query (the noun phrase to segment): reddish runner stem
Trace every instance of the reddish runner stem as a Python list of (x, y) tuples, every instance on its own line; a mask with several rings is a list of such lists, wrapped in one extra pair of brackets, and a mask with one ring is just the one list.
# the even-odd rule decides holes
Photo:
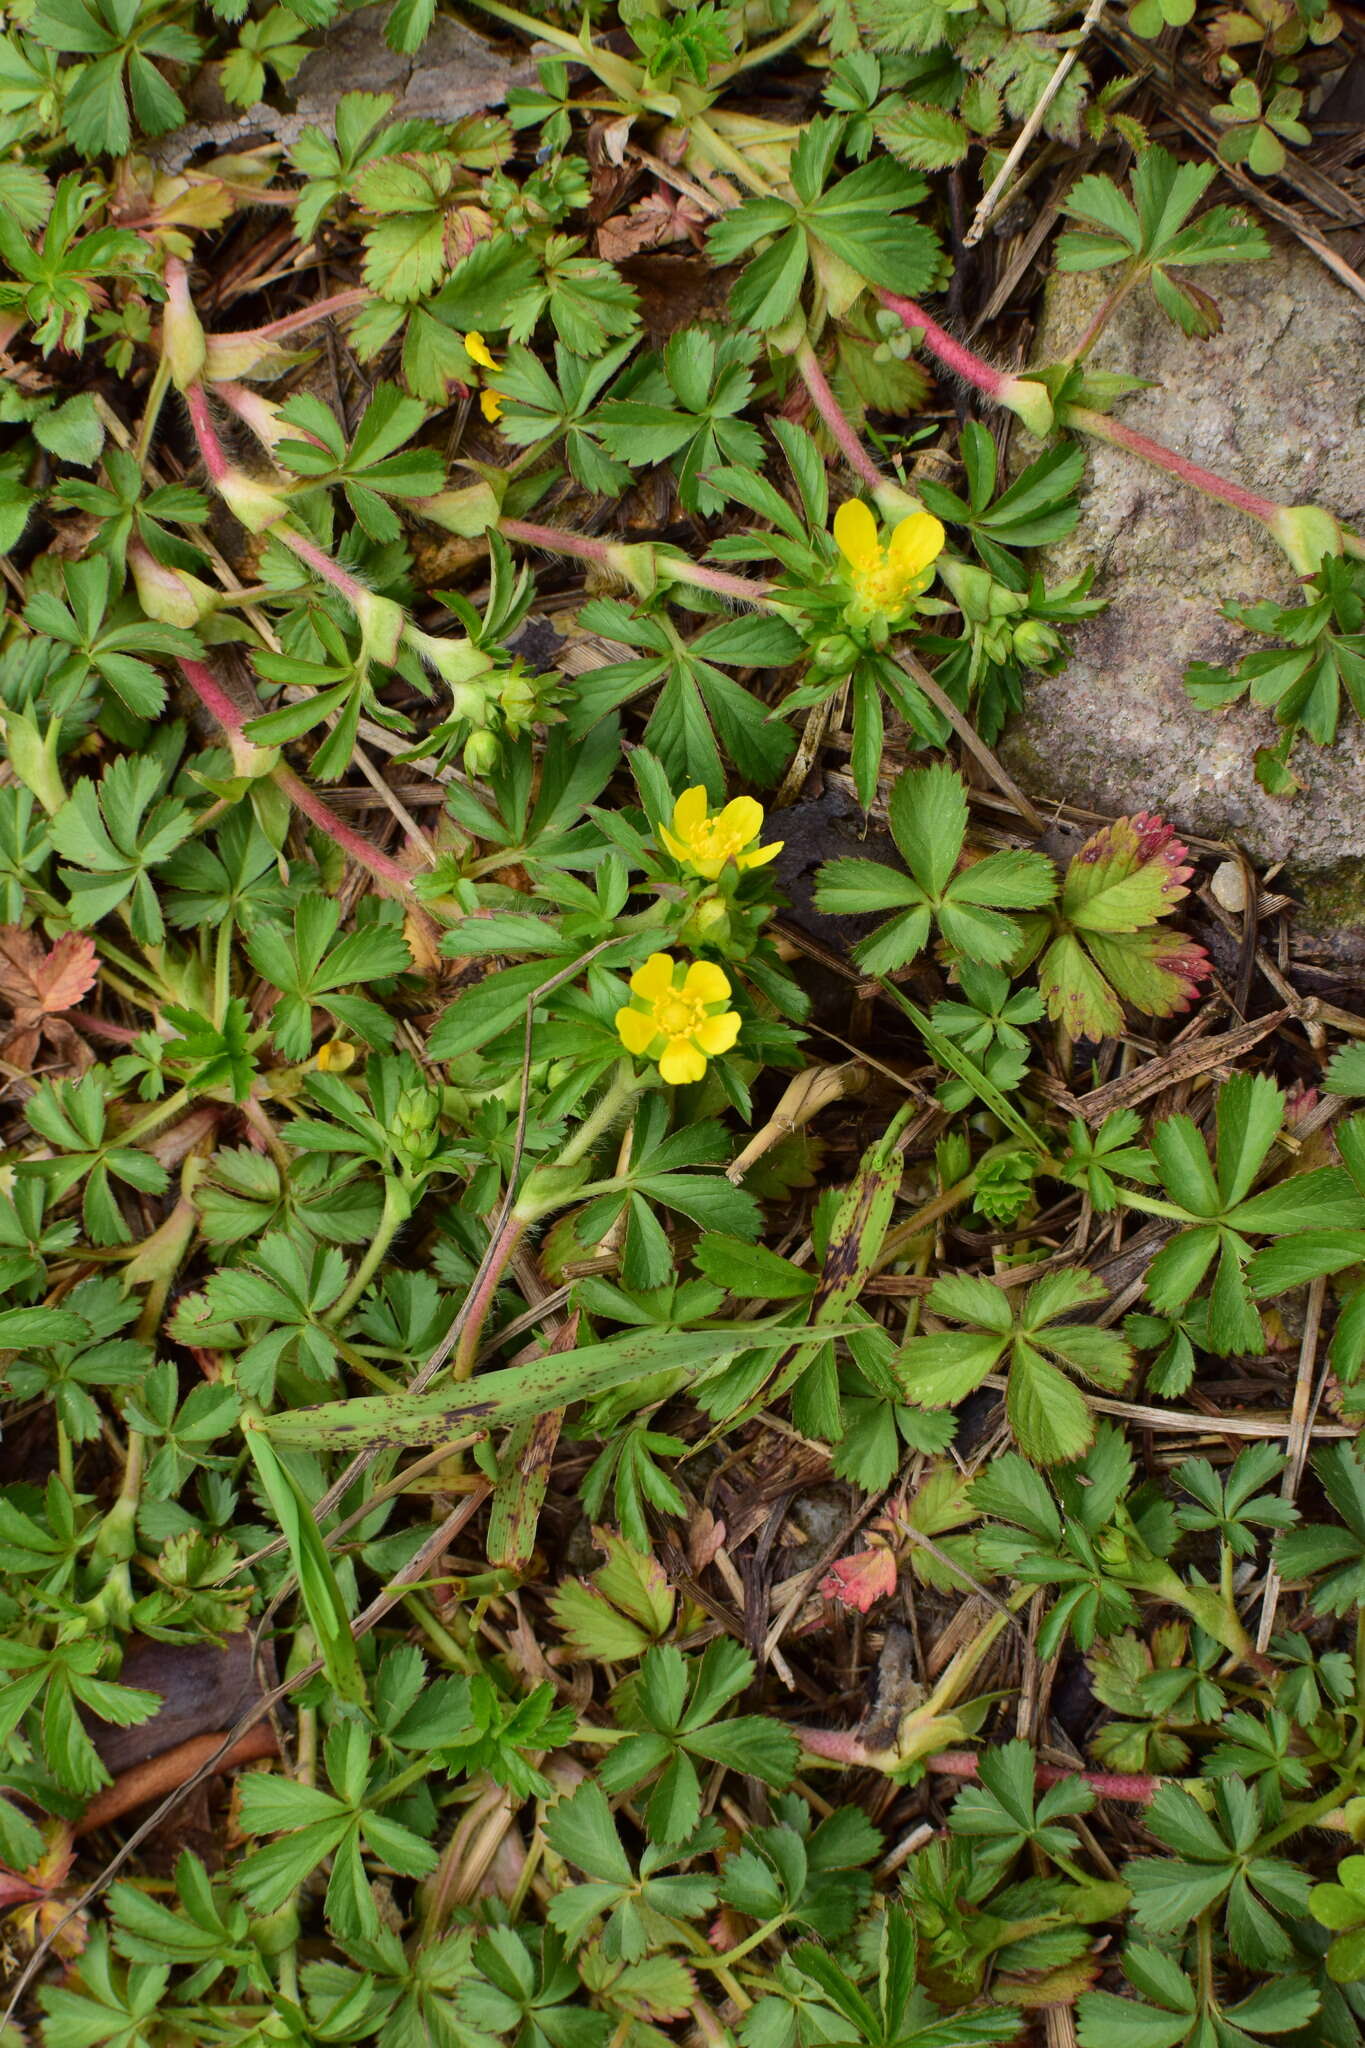
[[(399, 863), (347, 824), (317, 791), (281, 761), (271, 773), (271, 778), (295, 807), (390, 892), (406, 901), (411, 901), (411, 876)], [(241, 734), (249, 713), (244, 712), (204, 663), (180, 657), (179, 668), (201, 703), (228, 734)]]
[(813, 402), (849, 465), (864, 483), (874, 490), (888, 481), (877, 468), (839, 404), (816, 353), (807, 339), (798, 347), (796, 360), (799, 373)]

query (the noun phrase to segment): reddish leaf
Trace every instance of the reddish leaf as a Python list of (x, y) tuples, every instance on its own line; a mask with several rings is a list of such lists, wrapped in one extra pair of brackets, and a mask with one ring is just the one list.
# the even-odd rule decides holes
[(893, 1592), (897, 1583), (897, 1567), (894, 1555), (888, 1548), (878, 1547), (836, 1560), (822, 1581), (819, 1589), (822, 1597), (866, 1614), (877, 1600)]

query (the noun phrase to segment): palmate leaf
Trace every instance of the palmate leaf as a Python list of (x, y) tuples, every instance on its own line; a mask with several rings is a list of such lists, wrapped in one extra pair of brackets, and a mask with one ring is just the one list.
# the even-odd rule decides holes
[(731, 310), (737, 322), (766, 331), (781, 325), (794, 310), (811, 267), (833, 312), (844, 314), (868, 284), (915, 295), (931, 284), (939, 256), (939, 240), (930, 227), (901, 216), (928, 196), (926, 182), (886, 156), (867, 163), (825, 188), (843, 133), (843, 121), (822, 117), (808, 123), (791, 159), (792, 201), (774, 197), (750, 198), (711, 226), (708, 249), (716, 263), (733, 263), (766, 239), (767, 247), (748, 265), (731, 293)]
[[(1152, 1306), (1162, 1316), (1179, 1315), (1217, 1261), (1208, 1311), (1206, 1346), (1219, 1355), (1257, 1350), (1263, 1338), (1246, 1271), (1253, 1236), (1297, 1236), (1307, 1232), (1354, 1232), (1365, 1228), (1365, 1202), (1349, 1174), (1334, 1167), (1290, 1175), (1256, 1193), (1250, 1192), (1265, 1166), (1284, 1119), (1284, 1095), (1267, 1076), (1240, 1073), (1224, 1084), (1218, 1097), (1216, 1157), (1212, 1164), (1201, 1132), (1186, 1115), (1162, 1119), (1153, 1132), (1152, 1147), (1166, 1192), (1190, 1220), (1188, 1224), (1156, 1254), (1147, 1274), (1147, 1293)], [(1272, 1269), (1272, 1282), (1284, 1277)]]
[(1222, 320), (1215, 300), (1170, 273), (1176, 269), (1269, 257), (1269, 245), (1260, 227), (1233, 209), (1220, 205), (1194, 220), (1189, 218), (1216, 174), (1213, 164), (1182, 163), (1157, 145), (1143, 151), (1133, 174), (1131, 202), (1107, 176), (1091, 174), (1075, 182), (1063, 210), (1084, 226), (1062, 234), (1056, 258), (1061, 271), (1082, 271), (1126, 264), (1130, 274), (1147, 275), (1161, 310), (1189, 336), (1207, 337), (1219, 331)]
[(1056, 874), (1046, 856), (1027, 850), (998, 852), (961, 866), (967, 833), (967, 796), (962, 778), (945, 763), (903, 771), (892, 791), (888, 811), (892, 834), (910, 872), (905, 875), (881, 863), (847, 857), (824, 864), (816, 877), (816, 903), (825, 914), (861, 914), (896, 908), (902, 913), (853, 947), (854, 958), (866, 971), (884, 975), (906, 965), (922, 951), (935, 924), (950, 956), (999, 967), (1020, 949), (1023, 932), (1009, 911), (1037, 909), (1055, 894)]
[(1049, 939), (1040, 920), (1031, 930), (1029, 952), (1041, 951), (1037, 978), (1050, 1015), (1074, 1037), (1102, 1038), (1122, 1030), (1124, 1000), (1149, 1015), (1166, 1016), (1189, 1006), (1212, 967), (1203, 948), (1180, 935), (1152, 929), (1182, 903), (1192, 869), (1183, 865), (1186, 850), (1160, 818), (1142, 813), (1115, 821), (1095, 835), (1073, 857), (1064, 880)]
[(405, 447), (426, 420), (425, 407), (394, 384), (380, 384), (347, 444), (345, 433), (331, 408), (311, 392), (294, 396), (281, 410), (281, 420), (304, 431), (310, 439), (281, 439), (275, 451), (278, 459), (300, 476), (339, 483), (354, 514), (370, 538), (381, 543), (397, 540), (402, 529), (385, 500), (429, 497), (440, 491), (445, 479), (444, 466), (436, 450)]
[(1123, 1390), (1135, 1362), (1127, 1341), (1116, 1332), (1061, 1319), (1106, 1297), (1104, 1284), (1083, 1269), (1066, 1269), (1034, 1285), (1016, 1314), (1005, 1292), (986, 1278), (961, 1275), (938, 1279), (925, 1300), (930, 1313), (967, 1327), (910, 1338), (901, 1351), (898, 1371), (909, 1400), (922, 1407), (957, 1406), (996, 1369), (1007, 1370), (1006, 1412), (1020, 1450), (1042, 1464), (1079, 1458), (1094, 1441), (1095, 1423), (1083, 1396), (1067, 1376), (1068, 1370), (1112, 1393)]

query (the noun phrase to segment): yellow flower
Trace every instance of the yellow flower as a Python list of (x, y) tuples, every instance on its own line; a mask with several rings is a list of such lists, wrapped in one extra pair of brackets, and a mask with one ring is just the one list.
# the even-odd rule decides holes
[(754, 798), (741, 797), (731, 801), (714, 818), (709, 814), (706, 789), (699, 784), (681, 793), (675, 804), (671, 828), (659, 825), (659, 836), (666, 849), (683, 865), (705, 879), (716, 880), (730, 860), (740, 871), (767, 863), (781, 851), (784, 841), (760, 847), (754, 845), (763, 827), (764, 811)]
[(882, 544), (873, 512), (860, 500), (848, 500), (837, 509), (833, 524), (833, 537), (847, 564), (855, 595), (871, 610), (894, 616), (927, 586), (932, 566), (942, 551), (947, 536), (939, 519), (924, 511), (912, 513), (897, 523), (888, 544)]
[(633, 1003), (616, 1011), (615, 1024), (622, 1043), (630, 1053), (657, 1060), (662, 1080), (674, 1086), (702, 1079), (708, 1059), (732, 1049), (741, 1030), (738, 1013), (724, 1009), (731, 993), (730, 981), (717, 965), (698, 960), (685, 967), (666, 953), (654, 953), (630, 978)]
[(356, 1046), (346, 1041), (338, 1038), (325, 1041), (317, 1050), (314, 1063), (318, 1070), (325, 1073), (344, 1073), (354, 1064), (356, 1057)]
[(472, 362), (488, 370), (495, 371), (498, 366), (481, 332), (472, 329), (463, 338), (463, 344), (466, 353)]
[(485, 387), (480, 393), (480, 407), (484, 419), (490, 423), (496, 422), (502, 415), (502, 395), (494, 390)]

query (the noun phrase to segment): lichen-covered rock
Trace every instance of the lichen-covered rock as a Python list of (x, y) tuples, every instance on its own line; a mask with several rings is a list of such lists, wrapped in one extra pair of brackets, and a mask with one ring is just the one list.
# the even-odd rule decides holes
[[(1224, 601), (1292, 597), (1297, 587), (1285, 558), (1254, 523), (1107, 446), (1090, 442), (1082, 521), (1072, 538), (1044, 552), (1042, 566), (1052, 583), (1092, 561), (1110, 608), (1076, 630), (1067, 668), (1030, 686), (1025, 711), (1004, 738), (1001, 755), (1029, 791), (1116, 813), (1154, 809), (1183, 831), (1236, 840), (1264, 865), (1283, 860), (1314, 924), (1365, 933), (1365, 731), (1347, 707), (1335, 747), (1323, 751), (1301, 741), (1293, 765), (1307, 787), (1291, 799), (1271, 799), (1254, 781), (1254, 749), (1279, 737), (1271, 717), (1241, 705), (1213, 714), (1196, 708), (1183, 688), (1183, 672), (1195, 660), (1224, 664), (1261, 641), (1219, 617)], [(1306, 251), (1278, 246), (1269, 261), (1199, 274), (1223, 307), (1224, 331), (1207, 343), (1186, 341), (1141, 293), (1122, 307), (1094, 352), (1094, 364), (1154, 380), (1159, 387), (1123, 402), (1120, 417), (1201, 463), (1283, 503), (1321, 502), (1353, 525), (1365, 519), (1365, 308)], [(1106, 288), (1102, 277), (1058, 275), (1048, 289), (1036, 360), (1055, 361), (1076, 343)]]

